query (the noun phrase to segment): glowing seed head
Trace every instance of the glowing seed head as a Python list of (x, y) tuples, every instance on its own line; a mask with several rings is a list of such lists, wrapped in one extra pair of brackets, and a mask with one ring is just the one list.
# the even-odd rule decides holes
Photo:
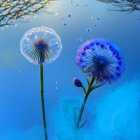
[(21, 38), (20, 47), (21, 52), (26, 59), (32, 63), (37, 64), (41, 64), (45, 62), (48, 63), (50, 63), (56, 59), (60, 55), (62, 48), (61, 40), (60, 38), (54, 30), (50, 28), (46, 27), (35, 27), (37, 28), (33, 28), (26, 32), (22, 39)]

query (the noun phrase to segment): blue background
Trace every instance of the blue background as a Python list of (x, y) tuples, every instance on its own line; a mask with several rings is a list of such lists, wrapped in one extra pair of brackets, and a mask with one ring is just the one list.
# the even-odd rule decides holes
[[(27, 23), (18, 23), (17, 27), (12, 26), (0, 30), (0, 109), (0, 139), (3, 140), (43, 140), (43, 131), (42, 124), (41, 107), (39, 89), (39, 66), (29, 63), (21, 54), (19, 48), (19, 42), (26, 31), (33, 27), (44, 26), (51, 27), (58, 33), (62, 40), (63, 50), (59, 58), (53, 63), (44, 65), (45, 93), (46, 110), (49, 138), (52, 140), (57, 140), (57, 133), (59, 133), (60, 127), (66, 121), (60, 118), (57, 108), (65, 99), (72, 100), (72, 105), (74, 100), (80, 101), (82, 98), (82, 91), (76, 88), (72, 83), (73, 77), (79, 77), (84, 83), (85, 79), (85, 76), (76, 65), (75, 58), (77, 50), (84, 41), (94, 38), (101, 38), (110, 39), (118, 45), (122, 51), (126, 62), (125, 72), (120, 80), (117, 81), (110, 85), (106, 85), (95, 91), (89, 98), (85, 115), (93, 125), (89, 126), (86, 130), (87, 134), (81, 138), (76, 138), (82, 140), (89, 140), (93, 138), (96, 140), (127, 140), (131, 139), (138, 140), (140, 139), (139, 119), (140, 115), (139, 110), (139, 103), (140, 99), (139, 90), (140, 85), (139, 78), (140, 66), (139, 62), (140, 44), (140, 27), (139, 12), (134, 12), (130, 14), (126, 13), (110, 11), (108, 9), (113, 7), (103, 3), (93, 0), (75, 0), (72, 4), (70, 0), (60, 0), (51, 5), (48, 5), (48, 9), (57, 14), (49, 14), (46, 12), (42, 12), (34, 17), (30, 17), (27, 21)], [(56, 121), (60, 123), (60, 119), (62, 124), (55, 123)], [(90, 130), (95, 130), (98, 132), (93, 132)], [(89, 137), (89, 133), (94, 135)], [(94, 115), (90, 119), (90, 115)]]

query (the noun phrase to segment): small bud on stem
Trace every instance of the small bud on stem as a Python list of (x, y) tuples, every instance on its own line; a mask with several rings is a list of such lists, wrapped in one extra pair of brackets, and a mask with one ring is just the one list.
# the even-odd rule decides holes
[(83, 87), (83, 85), (81, 81), (79, 79), (75, 78), (74, 77), (73, 82), (76, 87)]

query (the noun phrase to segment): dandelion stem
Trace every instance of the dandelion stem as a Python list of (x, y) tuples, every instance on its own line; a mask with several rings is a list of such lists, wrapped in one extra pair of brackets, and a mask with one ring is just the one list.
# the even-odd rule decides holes
[(83, 89), (85, 94), (84, 99), (81, 106), (78, 117), (77, 121), (76, 126), (77, 129), (81, 128), (80, 124), (84, 110), (88, 97), (92, 91), (91, 89), (93, 84), (94, 84), (95, 79), (96, 78), (92, 77), (90, 82), (88, 84), (88, 88), (86, 91), (85, 88)]
[(44, 85), (43, 72), (43, 64), (40, 64), (40, 94), (41, 98), (42, 112), (43, 121), (44, 129), (44, 133), (45, 139), (43, 140), (48, 140), (47, 131), (46, 120), (45, 113), (45, 109), (44, 96)]
[(84, 98), (83, 102), (82, 103), (78, 117), (77, 121), (76, 126), (77, 129), (81, 128), (80, 125), (80, 124), (84, 110), (88, 97), (87, 94)]

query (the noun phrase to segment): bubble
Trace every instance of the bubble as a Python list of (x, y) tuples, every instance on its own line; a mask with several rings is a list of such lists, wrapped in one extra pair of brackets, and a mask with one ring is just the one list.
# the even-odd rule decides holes
[(81, 44), (83, 41), (82, 37), (78, 37), (80, 38), (77, 38), (77, 43)]
[(23, 71), (21, 70), (17, 71), (20, 73)]
[(93, 20), (94, 19), (93, 16), (90, 16), (90, 19)]

